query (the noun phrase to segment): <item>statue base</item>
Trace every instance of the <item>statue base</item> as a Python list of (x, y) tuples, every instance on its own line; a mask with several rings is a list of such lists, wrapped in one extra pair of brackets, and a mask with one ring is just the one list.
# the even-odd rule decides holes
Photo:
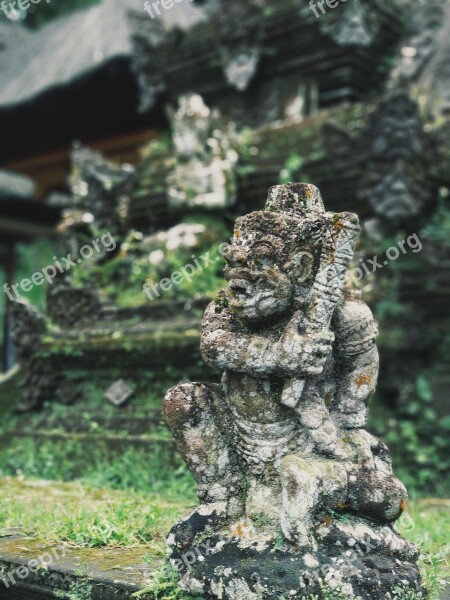
[[(344, 516), (342, 520), (327, 518), (315, 529), (315, 548), (299, 549), (284, 538), (279, 530), (244, 519), (215, 535), (196, 540), (196, 549), (203, 548), (207, 550), (189, 553), (196, 558), (194, 565), (190, 560), (189, 568), (182, 578), (181, 585), (187, 592), (205, 599), (236, 600), (295, 600), (299, 599), (316, 600), (330, 597), (330, 592), (338, 600), (350, 598), (361, 600), (385, 600), (388, 594), (396, 590), (421, 589), (421, 580), (417, 562), (418, 555), (417, 548), (406, 541), (390, 526), (382, 526), (360, 518)], [(172, 555), (172, 563), (179, 567), (184, 563), (183, 556)]]

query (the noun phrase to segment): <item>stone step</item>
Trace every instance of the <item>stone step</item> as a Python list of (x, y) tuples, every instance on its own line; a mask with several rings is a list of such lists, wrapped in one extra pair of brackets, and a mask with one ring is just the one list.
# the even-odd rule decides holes
[(28, 431), (43, 430), (52, 431), (59, 430), (69, 433), (96, 433), (93, 429), (94, 424), (103, 434), (113, 434), (126, 432), (128, 435), (149, 434), (157, 428), (165, 427), (163, 416), (161, 410), (148, 411), (148, 415), (136, 416), (127, 412), (113, 416), (109, 416), (95, 412), (89, 412), (77, 407), (77, 411), (69, 412), (66, 416), (52, 415), (33, 416), (33, 420), (25, 418), (21, 420), (21, 431)]
[(101, 443), (112, 449), (123, 449), (124, 446), (130, 446), (150, 448), (160, 445), (175, 450), (175, 444), (173, 438), (156, 435), (118, 435), (58, 432), (41, 430), (33, 431), (13, 430), (3, 434), (0, 438), (0, 448), (5, 446), (13, 440), (18, 439), (29, 438), (47, 440), (56, 442), (65, 441), (70, 441), (87, 443), (89, 448), (92, 444), (96, 444)]
[(144, 547), (127, 549), (75, 548), (68, 546), (50, 547), (38, 542), (33, 537), (10, 536), (0, 538), (0, 600), (51, 600), (62, 597), (58, 592), (72, 592), (68, 597), (87, 598), (91, 600), (131, 600), (132, 594), (142, 589), (152, 573), (158, 570), (162, 564), (161, 559), (153, 559), (151, 564), (143, 560), (149, 549)]

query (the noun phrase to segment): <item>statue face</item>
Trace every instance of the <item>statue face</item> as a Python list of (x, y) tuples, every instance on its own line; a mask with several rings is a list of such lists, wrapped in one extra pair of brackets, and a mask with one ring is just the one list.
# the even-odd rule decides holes
[[(227, 264), (224, 273), (229, 283), (229, 304), (234, 313), (246, 322), (253, 323), (261, 322), (269, 318), (283, 315), (289, 311), (296, 291), (296, 281), (308, 279), (312, 272), (313, 257), (306, 250), (295, 255), (295, 261), (286, 257), (284, 243), (280, 238), (255, 231), (245, 231), (241, 230), (238, 235), (228, 247), (224, 254)], [(298, 279), (294, 277), (294, 270)]]

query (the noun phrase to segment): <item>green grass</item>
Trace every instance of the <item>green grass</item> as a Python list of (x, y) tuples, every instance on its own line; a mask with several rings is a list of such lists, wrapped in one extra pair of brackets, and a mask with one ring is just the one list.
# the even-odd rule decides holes
[(187, 490), (183, 484), (178, 490), (175, 485), (168, 487), (163, 494), (98, 489), (83, 485), (79, 482), (69, 483), (59, 483), (21, 478), (2, 478), (0, 482), (0, 537), (12, 531), (25, 535), (35, 535), (38, 541), (53, 546), (63, 543), (80, 547), (108, 547), (112, 548), (146, 546), (149, 553), (155, 552), (159, 555), (164, 556), (164, 539), (172, 524), (196, 502), (192, 489)]
[[(429, 593), (430, 600), (438, 600), (444, 587), (443, 580), (449, 580), (450, 573), (448, 561), (450, 554), (450, 500), (432, 499), (424, 499), (420, 501), (411, 503), (408, 508), (407, 512), (398, 523), (397, 528), (406, 538), (419, 546), (421, 553), (420, 566), (425, 586)], [(406, 594), (405, 600), (409, 598)], [(394, 595), (392, 600), (396, 600)], [(415, 597), (411, 596), (411, 600)]]
[(165, 492), (173, 487), (180, 488), (186, 492), (192, 485), (191, 480), (185, 474), (181, 459), (176, 453), (174, 445), (169, 448), (164, 444), (157, 443), (152, 446), (142, 448), (130, 446), (125, 443), (112, 450), (101, 440), (95, 443), (72, 440), (42, 441), (27, 438), (21, 440), (17, 439), (0, 451), (0, 476), (22, 476), (42, 479), (68, 481), (79, 479), (85, 484), (99, 488), (104, 487), (121, 490), (126, 489), (144, 492), (150, 490), (156, 493)]

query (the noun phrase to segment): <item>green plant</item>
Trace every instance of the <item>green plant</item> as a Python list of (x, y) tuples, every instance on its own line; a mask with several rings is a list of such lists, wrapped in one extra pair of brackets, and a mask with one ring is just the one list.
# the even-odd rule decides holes
[(251, 515), (251, 517), (250, 517), (254, 524), (258, 526), (259, 527), (263, 527), (269, 524), (269, 518), (263, 512), (259, 512)]
[(65, 600), (90, 600), (91, 598), (93, 587), (90, 583), (86, 581), (77, 580), (70, 583), (69, 589), (66, 591), (54, 589), (53, 594), (58, 598)]
[(327, 583), (322, 580), (319, 583), (322, 592), (323, 600), (352, 600), (351, 596), (345, 592), (343, 590), (342, 586), (337, 586), (333, 588)]
[[(157, 264), (152, 264), (149, 259), (149, 250), (136, 243), (132, 233), (122, 244), (120, 253), (104, 264), (85, 263), (71, 273), (71, 279), (75, 287), (94, 287), (101, 291), (102, 295), (121, 307), (135, 307), (148, 303), (149, 299), (143, 289), (144, 284), (154, 290), (152, 295), (153, 299), (213, 297), (219, 289), (226, 284), (222, 274), (224, 262), (217, 247), (230, 237), (231, 232), (221, 220), (207, 215), (194, 213), (185, 218), (184, 223), (203, 225), (206, 231), (199, 237), (195, 247), (186, 247), (182, 245), (170, 250), (162, 243), (158, 249), (162, 251), (164, 258)], [(182, 278), (178, 285), (172, 285), (164, 291), (158, 286), (162, 280), (171, 278), (174, 273), (183, 273), (186, 265), (196, 266), (192, 276)], [(202, 260), (203, 255), (209, 258), (208, 264)]]
[(107, 547), (135, 548), (141, 546), (147, 548), (153, 555), (164, 556), (165, 537), (172, 524), (183, 514), (187, 512), (195, 502), (194, 495), (186, 496), (178, 489), (167, 487), (163, 494), (136, 492), (94, 488), (78, 483), (57, 483), (8, 478), (0, 480), (0, 536), (7, 535), (9, 531), (15, 530), (25, 534), (33, 534), (37, 540), (50, 546), (61, 544), (82, 548)]
[(386, 600), (425, 600), (425, 597), (423, 593), (415, 588), (411, 588), (410, 586), (405, 584), (405, 585), (395, 587), (394, 590), (386, 595)]
[(424, 587), (428, 595), (428, 600), (440, 600), (443, 592), (448, 582), (443, 577), (443, 562), (447, 557), (450, 551), (449, 545), (442, 547), (441, 551), (435, 554), (429, 553), (422, 554), (420, 564)]
[[(56, 254), (60, 255), (58, 248), (58, 243), (53, 239), (46, 239), (35, 240), (32, 244), (19, 243), (16, 248), (17, 260), (17, 269), (15, 274), (15, 278), (18, 282), (25, 278), (30, 279), (33, 273), (40, 271), (46, 266), (53, 263), (53, 258)], [(41, 310), (44, 308), (47, 285), (41, 286), (33, 285), (28, 293), (20, 289), (20, 295)]]
[(439, 194), (439, 202), (437, 208), (429, 222), (420, 233), (421, 236), (439, 244), (446, 248), (450, 247), (450, 205), (449, 201), (450, 193), (447, 188), (441, 188)]
[(142, 590), (132, 596), (141, 600), (202, 600), (202, 597), (189, 595), (179, 586), (180, 576), (179, 572), (167, 562), (159, 571), (154, 574), (149, 585)]
[(275, 541), (274, 548), (276, 550), (281, 550), (284, 545), (286, 541), (284, 534), (280, 528), (277, 533)]

